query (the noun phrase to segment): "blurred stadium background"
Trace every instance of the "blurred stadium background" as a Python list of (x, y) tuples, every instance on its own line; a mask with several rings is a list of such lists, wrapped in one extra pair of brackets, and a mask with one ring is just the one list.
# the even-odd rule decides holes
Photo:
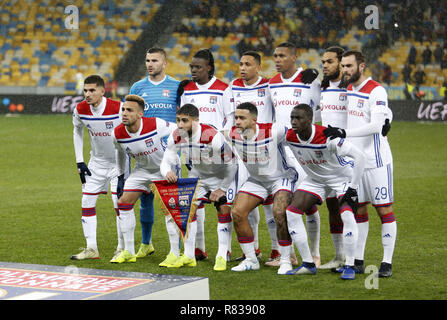
[[(447, 2), (414, 0), (396, 1), (310, 0), (283, 0), (269, 1), (255, 0), (213, 1), (191, 0), (179, 1), (148, 0), (144, 1), (130, 0), (118, 1), (82, 0), (72, 1), (50, 0), (31, 1), (23, 0), (1, 1), (0, 18), (0, 94), (50, 94), (59, 95), (76, 94), (77, 80), (90, 74), (99, 74), (106, 78), (108, 95), (126, 95), (131, 84), (146, 75), (144, 60), (147, 48), (157, 45), (166, 48), (169, 58), (167, 73), (180, 80), (189, 77), (189, 63), (194, 53), (201, 48), (211, 48), (216, 61), (216, 76), (227, 82), (238, 75), (239, 52), (249, 48), (259, 50), (263, 55), (263, 75), (269, 77), (276, 73), (271, 55), (275, 46), (284, 41), (292, 41), (299, 49), (299, 64), (304, 67), (313, 67), (321, 71), (320, 54), (328, 45), (340, 45), (346, 48), (363, 50), (368, 60), (369, 74), (386, 86), (391, 100), (415, 99), (444, 100), (447, 75), (447, 32), (445, 24), (447, 17)], [(379, 29), (365, 29), (365, 8), (370, 3), (379, 7)], [(68, 5), (74, 5), (79, 11), (79, 24), (77, 29), (68, 29), (65, 24), (70, 12), (64, 12)], [(425, 96), (410, 95), (417, 84)], [(2, 107), (3, 113), (9, 106), (5, 100)], [(9, 111), (23, 111), (24, 105), (20, 107)], [(404, 94), (406, 87), (410, 91), (408, 96)]]

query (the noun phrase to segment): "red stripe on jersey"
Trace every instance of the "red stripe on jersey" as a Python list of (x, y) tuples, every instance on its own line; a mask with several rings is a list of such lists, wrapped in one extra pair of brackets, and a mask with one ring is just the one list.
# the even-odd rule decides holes
[(224, 82), (219, 79), (216, 79), (214, 83), (208, 88), (211, 90), (220, 90), (224, 91), (228, 86), (228, 84)]
[(375, 88), (382, 85), (379, 84), (379, 83), (373, 80), (369, 80), (359, 91), (359, 92), (366, 93), (371, 93), (371, 91)]
[(255, 141), (260, 141), (271, 137), (271, 135), (272, 123), (258, 123), (259, 129), (258, 135)]
[(79, 115), (93, 115), (91, 111), (90, 105), (85, 101), (85, 100), (77, 104), (76, 108)]
[(264, 84), (269, 83), (269, 80), (271, 79), (266, 78), (262, 78), (258, 85), (260, 85)]
[[(357, 92), (367, 93), (368, 94), (375, 88), (379, 86), (381, 86), (381, 84), (371, 79)], [(353, 85), (351, 84), (349, 84), (347, 88), (348, 91), (353, 91)]]
[(112, 115), (119, 114), (120, 108), (120, 102), (118, 101), (107, 98), (105, 109), (102, 115), (104, 116), (107, 115)]
[(315, 134), (313, 139), (311, 142), (311, 144), (324, 144), (326, 143), (328, 138), (325, 136), (323, 132), (323, 131), (327, 128), (319, 125), (314, 125), (315, 127)]
[[(271, 135), (272, 123), (258, 123), (259, 129), (258, 135), (255, 141), (260, 141), (271, 137)], [(236, 140), (242, 141), (244, 140), (241, 135), (237, 132), (237, 127), (233, 126), (229, 134), (231, 139)]]
[(200, 124), (201, 128), (201, 132), (200, 143), (207, 144), (211, 143), (214, 137), (217, 133), (217, 130), (214, 128), (208, 125), (204, 124)]
[(236, 86), (241, 87), (245, 87), (245, 85), (242, 78), (237, 78), (239, 79), (235, 79), (233, 82), (233, 85)]
[(144, 135), (145, 134), (153, 131), (157, 129), (156, 122), (156, 118), (154, 117), (144, 117), (142, 118), (143, 122), (143, 127), (140, 135)]
[(198, 88), (196, 82), (192, 81), (191, 81), (184, 87), (184, 91), (187, 91), (198, 90)]
[(230, 139), (235, 140), (242, 140), (242, 138), (240, 134), (236, 131), (238, 129), (234, 126), (233, 126), (230, 131), (229, 135)]
[(298, 138), (298, 135), (291, 129), (289, 129), (286, 134), (286, 140), (292, 142), (297, 143), (301, 143)]
[(125, 139), (130, 138), (130, 136), (127, 132), (124, 125), (122, 123), (116, 127), (114, 131), (114, 136), (115, 134), (116, 139)]
[[(275, 76), (269, 80), (269, 83), (272, 84), (283, 83), (280, 72)], [(302, 72), (300, 72), (291, 82), (298, 83), (296, 82), (301, 83)]]
[(271, 84), (282, 83), (281, 75), (278, 72), (278, 74), (274, 76), (274, 77), (269, 80), (270, 85)]

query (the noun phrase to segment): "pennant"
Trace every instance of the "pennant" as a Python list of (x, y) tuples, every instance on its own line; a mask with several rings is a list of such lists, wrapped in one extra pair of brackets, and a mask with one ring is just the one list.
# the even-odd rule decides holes
[(184, 238), (188, 236), (189, 226), (195, 214), (197, 206), (196, 201), (196, 191), (198, 187), (199, 178), (179, 178), (176, 183), (169, 183), (165, 180), (153, 181), (151, 188), (154, 193), (161, 201), (161, 208), (164, 215), (172, 217), (178, 229), (179, 234), (183, 240)]

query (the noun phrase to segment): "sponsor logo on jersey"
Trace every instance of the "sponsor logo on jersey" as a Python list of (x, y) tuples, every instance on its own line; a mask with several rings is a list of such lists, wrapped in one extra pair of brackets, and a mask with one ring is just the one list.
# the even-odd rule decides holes
[(364, 113), (362, 111), (350, 110), (349, 111), (349, 115), (353, 116), (364, 117)]
[(346, 111), (346, 106), (342, 105), (322, 105), (321, 109), (322, 111), (326, 110), (339, 111)]
[(381, 105), (386, 106), (386, 102), (384, 101), (378, 101), (377, 100), (376, 105)]
[(97, 132), (90, 130), (89, 131), (90, 135), (93, 137), (107, 137), (111, 136), (111, 133), (109, 132)]
[(216, 112), (216, 108), (214, 107), (200, 107), (199, 110), (201, 112)]
[(319, 160), (311, 159), (309, 159), (307, 160), (301, 157), (297, 159), (303, 166), (308, 165), (312, 165), (312, 164), (316, 165), (320, 165), (325, 163), (328, 161), (324, 159)]

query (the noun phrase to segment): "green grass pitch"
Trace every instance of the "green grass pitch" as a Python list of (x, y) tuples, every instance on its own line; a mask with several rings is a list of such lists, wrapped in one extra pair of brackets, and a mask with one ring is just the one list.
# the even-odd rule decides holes
[[(201, 276), (209, 278), (211, 299), (255, 299), (283, 299), (341, 299), (447, 299), (447, 281), (444, 273), (447, 269), (447, 146), (447, 127), (442, 123), (427, 123), (393, 122), (389, 137), (394, 159), (394, 208), (398, 230), (393, 265), (393, 276), (388, 279), (379, 279), (377, 289), (368, 289), (368, 284), (373, 284), (370, 274), (358, 275), (356, 281), (344, 281), (329, 271), (319, 271), (316, 276), (278, 276), (275, 269), (263, 266), (270, 252), (270, 242), (262, 210), (259, 230), (260, 246), (263, 253), (260, 270), (255, 272), (238, 273), (228, 270), (237, 263), (231, 261), (226, 272), (216, 272), (212, 270), (217, 247), (216, 223), (217, 219), (214, 207), (208, 205), (206, 219), (206, 241), (209, 259), (198, 263), (197, 268), (165, 269), (157, 266), (169, 251), (169, 242), (159, 204), (155, 203), (156, 217), (153, 233), (153, 241), (156, 251), (152, 256), (139, 260), (135, 263), (117, 265), (109, 263), (116, 246), (115, 212), (109, 195), (100, 196), (97, 206), (98, 226), (98, 243), (101, 259), (92, 261), (73, 261), (68, 258), (85, 245), (81, 224), (81, 187), (76, 168), (72, 140), (71, 115), (22, 115), (18, 117), (0, 117), (0, 170), (1, 174), (0, 193), (0, 261), (67, 266), (72, 265), (87, 268)], [(380, 222), (373, 208), (369, 208), (370, 228), (365, 257), (365, 264), (379, 266), (382, 258), (382, 249), (380, 233)], [(323, 263), (333, 258), (333, 248), (329, 232), (327, 210), (324, 205), (320, 207), (321, 221), (321, 258)], [(233, 257), (241, 256), (241, 250), (233, 233)], [(140, 243), (141, 237), (137, 205), (136, 249)], [(90, 144), (85, 143), (86, 155)]]

